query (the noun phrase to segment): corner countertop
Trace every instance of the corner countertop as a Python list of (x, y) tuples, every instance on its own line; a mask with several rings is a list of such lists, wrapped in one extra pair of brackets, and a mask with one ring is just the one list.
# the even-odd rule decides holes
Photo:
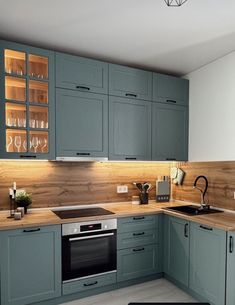
[(189, 205), (193, 203), (178, 201), (173, 201), (165, 203), (157, 203), (154, 201), (150, 201), (150, 203), (146, 205), (134, 205), (129, 202), (119, 202), (113, 203), (97, 204), (96, 206), (102, 207), (114, 213), (115, 214), (110, 215), (90, 217), (84, 217), (69, 219), (61, 219), (50, 209), (32, 209), (20, 220), (8, 219), (9, 211), (4, 211), (0, 212), (0, 230), (6, 230), (23, 228), (28, 227), (44, 226), (68, 223), (97, 220), (132, 216), (141, 215), (162, 214), (162, 213), (206, 225), (216, 228), (228, 231), (235, 231), (235, 212), (224, 211), (223, 213), (209, 214), (205, 215), (189, 216), (169, 210), (165, 210), (164, 208), (169, 207), (183, 205)]

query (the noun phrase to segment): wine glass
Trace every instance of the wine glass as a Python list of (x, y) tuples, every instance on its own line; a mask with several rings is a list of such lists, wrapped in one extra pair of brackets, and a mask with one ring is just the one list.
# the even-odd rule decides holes
[(35, 154), (37, 151), (37, 149), (39, 144), (38, 137), (32, 137), (32, 142), (31, 140), (32, 149), (33, 147)]
[(27, 141), (25, 140), (24, 139), (23, 144), (24, 151), (27, 151)]
[(18, 152), (20, 152), (21, 142), (21, 136), (15, 136), (14, 139), (14, 143), (16, 147)]
[(42, 152), (44, 152), (44, 149), (47, 148), (48, 142), (47, 138), (44, 138), (43, 142), (44, 144), (42, 147)]
[(7, 148), (7, 152), (11, 151), (10, 150), (10, 146), (12, 145), (13, 141), (13, 140), (12, 136), (8, 136), (8, 141)]

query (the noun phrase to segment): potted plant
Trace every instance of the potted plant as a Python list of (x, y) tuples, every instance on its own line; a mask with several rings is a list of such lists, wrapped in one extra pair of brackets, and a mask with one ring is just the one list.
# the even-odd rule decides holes
[(31, 195), (25, 192), (21, 192), (17, 194), (15, 200), (17, 207), (24, 207), (25, 214), (27, 213), (27, 209), (28, 207), (32, 202), (32, 200)]

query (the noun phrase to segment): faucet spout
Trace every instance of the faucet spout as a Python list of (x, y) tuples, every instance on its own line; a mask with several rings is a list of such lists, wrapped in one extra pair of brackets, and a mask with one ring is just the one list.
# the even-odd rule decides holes
[[(201, 206), (200, 208), (202, 209), (206, 207), (207, 206), (205, 202), (205, 195), (207, 191), (208, 187), (208, 181), (206, 177), (207, 176), (201, 175), (197, 177), (194, 182), (193, 187), (194, 189), (198, 189), (200, 191), (201, 195)], [(205, 187), (203, 191), (201, 188), (197, 187), (197, 183), (199, 179), (204, 179), (205, 183)]]

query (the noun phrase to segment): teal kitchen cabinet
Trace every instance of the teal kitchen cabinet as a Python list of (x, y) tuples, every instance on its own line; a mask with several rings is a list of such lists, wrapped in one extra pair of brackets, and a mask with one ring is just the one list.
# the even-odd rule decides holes
[(181, 218), (164, 215), (164, 234), (163, 232), (164, 240), (164, 272), (172, 278), (186, 287), (188, 287), (189, 261), (189, 229), (190, 223), (187, 221)]
[(15, 43), (4, 41), (0, 41), (0, 114), (1, 118), (0, 123), (0, 157), (7, 159), (54, 159), (55, 155), (55, 108), (54, 57), (54, 52)]
[(108, 65), (107, 63), (91, 59), (76, 56), (60, 53), (56, 53), (56, 87), (75, 90), (89, 92), (99, 93), (104, 94), (108, 94)]
[(163, 102), (163, 103), (179, 105), (188, 106), (189, 98), (189, 81), (186, 79), (176, 77), (168, 75), (166, 75), (158, 73), (153, 73), (153, 101), (158, 102)]
[(110, 97), (109, 100), (109, 159), (114, 160), (151, 160), (151, 102), (130, 99), (117, 97)]
[(65, 157), (79, 157), (83, 158), (96, 157), (108, 157), (108, 99), (106, 95), (78, 92), (72, 90), (60, 89), (56, 89), (56, 155), (57, 159)]
[(142, 70), (114, 64), (109, 64), (109, 94), (111, 95), (125, 97), (130, 98), (147, 100), (151, 101), (152, 95), (152, 72)]
[(196, 223), (191, 223), (190, 228), (190, 261), (189, 284), (189, 288), (209, 302), (212, 305), (221, 305), (225, 304), (225, 283), (226, 279), (225, 275), (226, 269), (226, 232), (222, 230), (217, 229)]
[(235, 303), (235, 253), (234, 249), (235, 241), (235, 233), (231, 232), (228, 232), (227, 239), (227, 269), (226, 288), (226, 305), (234, 305)]
[(158, 160), (160, 161), (169, 160), (186, 161), (188, 158), (188, 108), (181, 106), (169, 105), (158, 103), (152, 103), (152, 160)]
[(3, 231), (0, 232), (1, 258), (1, 304), (8, 305), (25, 305), (61, 296), (61, 227), (59, 226), (50, 226)]

